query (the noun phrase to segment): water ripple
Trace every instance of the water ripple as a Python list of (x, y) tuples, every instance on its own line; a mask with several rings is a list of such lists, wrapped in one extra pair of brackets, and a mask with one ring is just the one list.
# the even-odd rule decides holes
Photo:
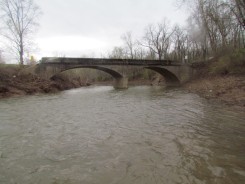
[(54, 95), (41, 95), (19, 98), (13, 98), (0, 101), (0, 183), (11, 183), (30, 184), (34, 183), (45, 184), (69, 183), (76, 184), (80, 183), (97, 184), (134, 184), (163, 183), (174, 184), (180, 183), (184, 184), (195, 183), (199, 184), (206, 183), (212, 184), (245, 183), (245, 136), (244, 114), (230, 110), (218, 104), (210, 104), (196, 95), (187, 93), (181, 90), (164, 90), (160, 88), (142, 86), (130, 88), (124, 91), (117, 91), (110, 87), (92, 87), (73, 90)]

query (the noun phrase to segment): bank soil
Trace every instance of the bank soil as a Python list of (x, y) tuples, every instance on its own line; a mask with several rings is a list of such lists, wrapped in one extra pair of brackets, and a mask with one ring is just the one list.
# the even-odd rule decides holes
[(203, 77), (190, 82), (184, 86), (189, 92), (193, 92), (199, 94), (199, 95), (208, 99), (217, 100), (229, 105), (233, 105), (245, 108), (245, 77), (244, 75), (236, 76), (227, 75), (223, 75), (219, 76), (213, 76)]
[(80, 80), (74, 80), (70, 81), (57, 77), (53, 80), (48, 80), (42, 79), (37, 76), (30, 74), (20, 74), (21, 69), (18, 67), (1, 67), (0, 70), (0, 98), (15, 96), (29, 95), (39, 93), (51, 93), (60, 91), (73, 88), (77, 88), (82, 86), (86, 86), (87, 84)]

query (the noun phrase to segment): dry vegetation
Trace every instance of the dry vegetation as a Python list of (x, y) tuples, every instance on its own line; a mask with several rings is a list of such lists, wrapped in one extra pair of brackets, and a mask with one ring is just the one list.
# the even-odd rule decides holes
[(63, 90), (80, 87), (85, 85), (87, 85), (81, 82), (66, 80), (58, 77), (57, 76), (55, 80), (48, 80), (42, 79), (37, 76), (30, 74), (20, 74), (21, 68), (17, 65), (0, 65), (0, 98), (13, 96), (26, 95), (34, 94), (39, 93), (48, 93), (57, 92)]

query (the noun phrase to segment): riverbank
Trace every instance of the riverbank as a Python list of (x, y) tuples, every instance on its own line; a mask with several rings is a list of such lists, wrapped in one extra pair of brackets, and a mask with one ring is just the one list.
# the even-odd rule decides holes
[(230, 53), (229, 52), (222, 56), (217, 57), (205, 62), (195, 63), (192, 64), (194, 68), (195, 68), (197, 72), (196, 79), (183, 86), (190, 92), (194, 92), (207, 99), (214, 101), (219, 101), (225, 104), (237, 107), (245, 108), (245, 49), (240, 49), (242, 50), (237, 50)]
[(61, 78), (57, 78), (53, 80), (48, 80), (42, 79), (37, 76), (30, 74), (20, 74), (21, 68), (17, 65), (2, 65), (0, 68), (0, 98), (4, 98), (8, 97), (19, 96), (30, 95), (40, 93), (54, 93), (56, 92), (74, 88), (82, 87), (83, 86), (87, 86), (87, 84), (81, 80), (77, 80), (69, 81)]
[(207, 99), (212, 100), (220, 101), (228, 105), (243, 107), (245, 108), (245, 76), (243, 75), (236, 76), (232, 75), (221, 75), (219, 76), (208, 76), (194, 80), (184, 85), (184, 88), (188, 90), (189, 92), (196, 93), (203, 97)]
[[(30, 95), (40, 93), (53, 93), (74, 88), (76, 88), (91, 85), (84, 81), (79, 78), (75, 78), (71, 80), (66, 79), (61, 77), (57, 77), (52, 80), (48, 80), (42, 79), (37, 76), (30, 74), (20, 74), (21, 68), (17, 65), (2, 65), (0, 68), (0, 98), (4, 98), (8, 97)], [(228, 105), (236, 106), (241, 107), (245, 107), (245, 75), (209, 75), (206, 67), (200, 69), (200, 75), (197, 79), (190, 82), (182, 86), (187, 90), (192, 93), (196, 93), (205, 98), (211, 100), (220, 101)], [(163, 85), (164, 81), (162, 77), (157, 76), (151, 80), (139, 79), (129, 80), (129, 86), (142, 85)], [(106, 81), (102, 82), (95, 82), (92, 84), (99, 85), (113, 85), (113, 81)]]

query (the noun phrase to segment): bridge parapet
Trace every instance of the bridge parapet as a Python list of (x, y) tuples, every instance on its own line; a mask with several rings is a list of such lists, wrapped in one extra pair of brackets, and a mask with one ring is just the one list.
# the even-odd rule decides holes
[(54, 64), (75, 65), (75, 64), (80, 65), (114, 65), (141, 66), (160, 66), (158, 65), (165, 66), (178, 66), (182, 65), (182, 64), (176, 61), (170, 60), (150, 60), (130, 59), (114, 59), (94, 58), (68, 58), (50, 57), (43, 57), (40, 64)]

